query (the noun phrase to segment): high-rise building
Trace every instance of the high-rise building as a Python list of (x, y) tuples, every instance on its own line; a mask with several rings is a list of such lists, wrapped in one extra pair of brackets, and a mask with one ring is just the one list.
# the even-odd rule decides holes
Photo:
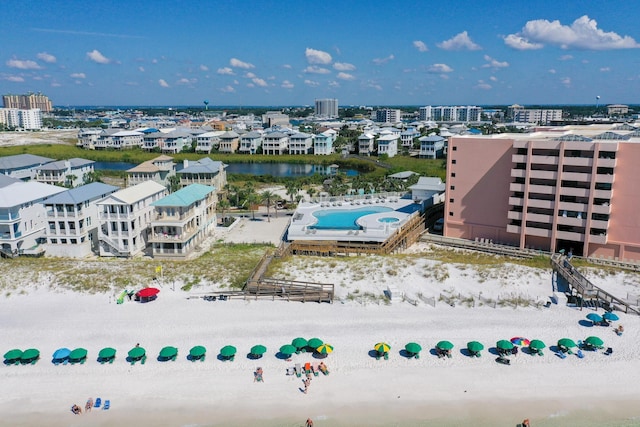
[(401, 121), (401, 110), (397, 109), (383, 109), (381, 110), (377, 110), (375, 114), (376, 122), (389, 123), (396, 123)]
[(338, 99), (315, 99), (315, 115), (322, 117), (338, 117)]
[(557, 121), (562, 120), (563, 110), (561, 109), (527, 109), (519, 105), (515, 104), (507, 107), (507, 118), (513, 122), (524, 123), (533, 123), (545, 125), (553, 121)]
[(542, 127), (529, 134), (507, 134), (479, 136), (454, 136), (450, 138), (447, 159), (447, 190), (445, 206), (445, 236), (472, 240), (487, 239), (524, 248), (531, 248), (554, 252), (564, 249), (583, 256), (640, 261), (640, 228), (637, 208), (640, 204), (640, 188), (637, 184), (637, 166), (640, 162), (640, 126), (618, 125), (593, 125), (587, 126)]
[(25, 130), (34, 130), (42, 128), (42, 115), (40, 109), (28, 109), (2, 108), (0, 111), (0, 123), (10, 128), (21, 128)]
[(480, 121), (483, 108), (475, 106), (439, 106), (435, 107), (429, 106), (419, 108), (419, 120), (424, 121), (460, 122), (471, 122)]
[(19, 109), (25, 110), (34, 109), (38, 109), (44, 112), (50, 112), (52, 109), (52, 104), (48, 97), (40, 93), (29, 93), (25, 95), (3, 95), (3, 104), (4, 108)]

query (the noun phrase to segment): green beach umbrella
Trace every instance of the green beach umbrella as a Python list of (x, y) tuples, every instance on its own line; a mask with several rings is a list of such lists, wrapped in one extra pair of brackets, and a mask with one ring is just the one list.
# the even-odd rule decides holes
[(204, 356), (206, 352), (206, 348), (203, 346), (198, 346), (200, 345), (192, 347), (189, 353), (191, 355), (190, 356), (198, 358)]
[(177, 355), (178, 351), (179, 350), (175, 347), (171, 346), (167, 346), (162, 348), (159, 354), (160, 358), (169, 359), (170, 359)]
[(107, 347), (100, 350), (98, 357), (101, 359), (110, 359), (116, 356), (116, 351), (115, 349), (110, 347)]
[(308, 340), (307, 344), (308, 346), (313, 348), (316, 349), (322, 345), (323, 345), (324, 342), (321, 339), (317, 338), (312, 338)]
[(290, 344), (287, 344), (280, 347), (280, 353), (284, 354), (285, 355), (291, 355), (296, 352), (296, 347)]
[(546, 346), (546, 345), (543, 341), (535, 339), (530, 341), (529, 347), (530, 349), (536, 351), (544, 349)]
[(14, 349), (7, 351), (4, 355), (4, 359), (7, 360), (13, 360), (20, 359), (23, 353), (22, 350), (18, 349)]
[(419, 353), (422, 349), (422, 347), (418, 344), (414, 342), (410, 342), (405, 345), (405, 350), (409, 353), (415, 354)]
[(69, 359), (72, 360), (81, 360), (87, 357), (87, 350), (83, 348), (75, 348), (69, 355)]
[(36, 349), (32, 348), (25, 350), (20, 357), (21, 361), (30, 361), (36, 359), (40, 356), (40, 351)]
[(392, 347), (388, 344), (384, 342), (380, 342), (380, 343), (375, 344), (374, 347), (375, 350), (380, 353), (384, 353), (388, 352), (391, 348)]
[(563, 338), (559, 340), (558, 341), (558, 346), (569, 348), (573, 348), (577, 347), (577, 344), (572, 340), (568, 338)]
[(297, 349), (301, 349), (307, 346), (308, 344), (307, 340), (305, 338), (299, 337), (297, 338), (296, 338), (292, 341), (292, 345), (296, 347)]
[(330, 345), (326, 343), (325, 343), (320, 346), (316, 348), (316, 351), (321, 354), (328, 354), (332, 353), (334, 349), (333, 346)]
[(263, 345), (256, 345), (251, 348), (250, 353), (254, 355), (263, 355), (267, 350), (265, 346)]
[(224, 346), (220, 351), (220, 354), (224, 357), (230, 357), (235, 355), (237, 351), (236, 347), (230, 345), (226, 345), (228, 346)]
[(134, 347), (128, 352), (128, 356), (132, 359), (137, 359), (141, 358), (145, 356), (146, 350), (142, 347)]
[(514, 346), (509, 340), (501, 340), (496, 343), (496, 347), (499, 349), (504, 350), (512, 350)]
[(585, 339), (585, 343), (586, 343), (592, 346), (598, 347), (603, 346), (604, 343), (602, 339), (596, 336), (591, 336)]
[(467, 349), (471, 352), (476, 353), (481, 351), (484, 349), (484, 345), (481, 343), (477, 341), (472, 341), (467, 343)]
[(453, 349), (454, 345), (450, 342), (448, 341), (441, 341), (436, 344), (436, 348), (440, 349), (441, 350), (449, 350)]

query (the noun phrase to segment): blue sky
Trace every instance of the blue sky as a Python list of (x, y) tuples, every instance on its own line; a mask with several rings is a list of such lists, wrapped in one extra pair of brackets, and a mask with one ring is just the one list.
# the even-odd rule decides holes
[(0, 28), (0, 90), (1, 94), (42, 91), (57, 105), (202, 105), (205, 99), (212, 105), (312, 105), (315, 98), (338, 98), (340, 105), (543, 104), (592, 104), (599, 95), (601, 104), (639, 103), (640, 83), (640, 1), (412, 1), (278, 0), (212, 1), (155, 0), (65, 1), (1, 0), (0, 8), (3, 24)]

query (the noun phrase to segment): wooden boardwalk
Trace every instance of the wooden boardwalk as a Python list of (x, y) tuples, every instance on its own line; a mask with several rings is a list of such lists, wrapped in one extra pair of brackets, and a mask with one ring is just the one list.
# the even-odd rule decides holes
[(569, 261), (566, 257), (559, 254), (554, 254), (550, 259), (552, 268), (554, 274), (562, 276), (568, 283), (572, 292), (578, 296), (579, 306), (581, 310), (585, 301), (591, 301), (596, 303), (596, 306), (602, 306), (607, 308), (614, 309), (628, 313), (640, 314), (640, 308), (635, 300), (635, 305), (621, 298), (619, 298), (597, 287), (582, 275)]

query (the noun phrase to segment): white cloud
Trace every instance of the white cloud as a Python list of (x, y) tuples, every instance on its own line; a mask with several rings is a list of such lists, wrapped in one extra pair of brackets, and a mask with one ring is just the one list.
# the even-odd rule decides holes
[(556, 74), (557, 71), (554, 69), (550, 69), (547, 71), (551, 74)]
[(305, 56), (309, 64), (319, 64), (324, 65), (332, 63), (332, 58), (330, 54), (326, 52), (310, 48), (306, 48), (305, 52)]
[(509, 66), (509, 63), (505, 61), (503, 62), (498, 61), (488, 55), (484, 55), (484, 59), (488, 62), (481, 67), (486, 68), (496, 68), (494, 69), (500, 68), (504, 68)]
[(306, 67), (303, 71), (306, 73), (321, 74), (329, 74), (331, 71), (325, 68), (319, 67), (315, 65), (311, 65)]
[(95, 49), (93, 51), (89, 52), (86, 54), (88, 58), (89, 59), (94, 62), (101, 64), (107, 64), (111, 62), (111, 60), (103, 55), (102, 53)]
[(228, 85), (220, 89), (223, 92), (227, 93), (231, 93), (235, 92), (235, 90), (232, 86)]
[(572, 82), (571, 83), (571, 78), (567, 77), (565, 77), (561, 79), (561, 83), (566, 86), (568, 87), (570, 86)]
[(563, 49), (608, 50), (619, 49), (640, 48), (640, 44), (629, 36), (621, 36), (614, 32), (606, 32), (598, 28), (597, 21), (584, 15), (569, 25), (562, 25), (559, 20), (550, 21), (545, 19), (532, 20), (527, 22), (520, 32), (515, 35), (529, 43), (538, 44), (547, 44), (559, 47)]
[(356, 69), (355, 65), (348, 63), (343, 63), (337, 62), (333, 64), (333, 68), (338, 71), (352, 71)]
[(139, 86), (139, 83), (137, 82), (131, 81), (127, 81), (129, 82), (125, 82), (125, 85), (130, 86)]
[(7, 61), (6, 60), (6, 65), (11, 68), (24, 69), (24, 70), (33, 69), (41, 69), (42, 67), (34, 61), (30, 60), (25, 60), (11, 59)]
[(168, 88), (169, 86), (169, 84), (163, 79), (159, 79), (158, 82), (161, 87)]
[(603, 67), (599, 69), (601, 70), (599, 71), (603, 72), (607, 72), (611, 71), (610, 67)]
[(453, 69), (449, 66), (445, 64), (439, 63), (435, 64), (433, 64), (427, 68), (427, 72), (432, 73), (448, 73), (453, 72)]
[(482, 48), (471, 40), (466, 30), (449, 39), (437, 44), (438, 47), (445, 50), (481, 50)]
[(74, 73), (70, 74), (70, 77), (75, 78), (81, 79), (85, 79), (86, 77), (85, 73)]
[(7, 76), (2, 79), (12, 82), (23, 82), (25, 81), (23, 77), (19, 76)]
[(140, 72), (145, 72), (145, 68), (143, 66), (139, 66), (138, 69)]
[(255, 87), (255, 84), (251, 83), (248, 83), (247, 82), (246, 87), (251, 88)]
[(565, 61), (572, 60), (574, 56), (566, 54), (568, 55), (563, 55), (560, 57), (559, 58), (560, 61)]
[(233, 70), (229, 67), (224, 67), (222, 68), (218, 68), (217, 73), (217, 74), (224, 75), (233, 75), (235, 74)]
[(521, 36), (514, 34), (510, 34), (503, 38), (506, 45), (514, 49), (519, 50), (535, 50), (540, 49), (544, 47), (544, 45), (539, 43), (533, 43), (527, 40)]
[(262, 87), (267, 87), (268, 85), (265, 80), (264, 80), (260, 78), (253, 78), (252, 80), (255, 85)]
[(293, 84), (289, 81), (288, 80), (284, 80), (281, 85), (281, 87), (286, 89), (290, 89), (294, 88), (294, 84)]
[(233, 82), (235, 85), (239, 85), (239, 81), (236, 79), (235, 78)]
[(251, 72), (247, 72), (244, 77), (247, 78), (248, 78), (252, 79), (258, 77), (255, 74)]
[(44, 62), (49, 63), (54, 63), (58, 60), (57, 59), (55, 56), (45, 52), (41, 52), (36, 55), (37, 58)]
[(209, 71), (209, 69), (206, 65), (202, 64), (199, 67), (200, 70), (203, 71)]
[(338, 79), (345, 80), (354, 80), (355, 78), (354, 76), (348, 73), (341, 72), (336, 75), (336, 76)]
[(477, 86), (476, 84), (475, 88), (484, 90), (488, 90), (492, 89), (492, 86), (482, 80), (479, 80)]
[(489, 79), (490, 80), (494, 82), (497, 82), (498, 81), (497, 77), (493, 76), (490, 76)]
[(377, 65), (381, 65), (386, 63), (394, 59), (395, 58), (393, 54), (391, 54), (387, 57), (383, 58), (376, 58), (372, 60), (373, 63)]
[(328, 86), (332, 88), (339, 88), (340, 86), (339, 82), (335, 81), (336, 80), (332, 80), (328, 82)]
[(158, 62), (158, 60), (154, 58), (155, 59), (153, 59), (150, 61), (154, 64), (157, 64)]
[(428, 51), (428, 47), (427, 46), (423, 41), (417, 40), (415, 41), (413, 41), (413, 46), (420, 52), (424, 52)]
[(250, 63), (244, 62), (236, 58), (231, 58), (230, 61), (230, 65), (235, 68), (252, 69), (256, 67), (254, 65)]
[(282, 67), (286, 69), (292, 69), (292, 66), (289, 64), (283, 64)]
[(313, 81), (314, 80), (305, 79), (304, 82), (304, 84), (309, 85), (307, 86), (315, 87), (319, 86), (319, 82)]
[(195, 84), (197, 81), (198, 80), (194, 78), (190, 79), (185, 78), (181, 78), (175, 83), (179, 85), (184, 85)]
[(374, 81), (368, 81), (366, 85), (368, 87), (375, 89), (379, 91), (381, 91), (383, 90), (382, 86), (378, 84)]
[(582, 62), (581, 63), (585, 64), (589, 63), (589, 60), (585, 59), (584, 59), (580, 61)]

